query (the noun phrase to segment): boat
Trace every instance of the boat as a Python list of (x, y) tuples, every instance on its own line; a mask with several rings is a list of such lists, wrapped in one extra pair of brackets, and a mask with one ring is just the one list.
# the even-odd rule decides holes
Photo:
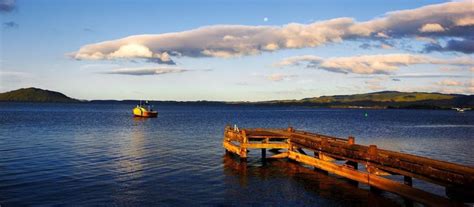
[(146, 101), (143, 105), (141, 101), (140, 100), (140, 104), (136, 106), (133, 110), (133, 114), (135, 117), (139, 117), (152, 118), (157, 117), (158, 113), (156, 110), (153, 110), (153, 107)]

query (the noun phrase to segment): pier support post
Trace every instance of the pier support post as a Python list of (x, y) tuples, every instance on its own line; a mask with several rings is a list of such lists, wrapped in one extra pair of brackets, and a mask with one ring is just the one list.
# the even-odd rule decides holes
[(371, 185), (370, 187), (370, 191), (374, 193), (379, 194), (383, 192), (382, 190), (378, 188)]
[[(348, 160), (347, 162), (346, 160), (346, 165), (350, 167), (355, 170), (358, 170), (358, 163), (353, 161)], [(354, 145), (355, 143), (355, 137), (351, 136), (349, 136), (348, 139), (348, 145)], [(358, 182), (353, 180), (349, 180), (349, 182), (351, 185), (358, 186), (359, 183)]]
[[(404, 184), (409, 186), (411, 187), (413, 186), (412, 177), (408, 176), (404, 176)], [(413, 205), (413, 201), (407, 198), (404, 198), (404, 200), (405, 206), (410, 207), (414, 206)]]
[(406, 176), (404, 176), (404, 184), (410, 186), (411, 188), (413, 184), (412, 181), (412, 177)]

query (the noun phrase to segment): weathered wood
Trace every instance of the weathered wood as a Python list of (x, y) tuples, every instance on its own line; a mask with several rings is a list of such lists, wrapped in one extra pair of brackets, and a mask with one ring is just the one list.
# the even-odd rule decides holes
[(269, 148), (284, 149), (288, 149), (288, 144), (286, 143), (245, 143), (241, 145), (243, 147), (251, 149), (251, 148), (256, 149)]
[(415, 201), (432, 206), (450, 206), (456, 204), (440, 196), (435, 195), (415, 188), (412, 188), (403, 184), (384, 178), (355, 170), (348, 167), (342, 166), (329, 162), (317, 159), (313, 157), (301, 154), (296, 152), (290, 151), (288, 158), (309, 165), (316, 167), (334, 174), (342, 176), (365, 184), (379, 188), (379, 189), (398, 194), (404, 197), (415, 200)]
[[(474, 177), (474, 168), (456, 164), (403, 153), (380, 149), (373, 145), (367, 146), (355, 144), (355, 138), (351, 136), (345, 139), (296, 130), (292, 128), (280, 129), (252, 129), (236, 130), (226, 126), (224, 134), (224, 147), (227, 151), (237, 154), (242, 158), (247, 159), (247, 149), (262, 149), (262, 157), (266, 157), (266, 149), (285, 149), (289, 151), (269, 157), (273, 158), (287, 158), (313, 166), (321, 170), (339, 175), (355, 181), (367, 184), (377, 189), (389, 191), (425, 204), (434, 205), (452, 204), (449, 200), (412, 187), (411, 177), (444, 186), (447, 190), (447, 194), (452, 196), (461, 192), (466, 195), (473, 195)], [(404, 175), (404, 184), (377, 175)], [(358, 164), (365, 165), (367, 172), (358, 171)], [(312, 157), (305, 154), (303, 150), (313, 151), (316, 157)], [(333, 161), (336, 160), (346, 160), (345, 164), (339, 165)], [(231, 143), (236, 141), (240, 146)]]
[(378, 149), (374, 145), (369, 154), (369, 147), (355, 144), (350, 145), (346, 143), (342, 143), (338, 141), (322, 140), (313, 139), (305, 137), (291, 136), (291, 142), (305, 147), (311, 149), (315, 149), (332, 156), (358, 162), (362, 162), (369, 163), (378, 168), (387, 171), (395, 171), (395, 173), (413, 177), (436, 183), (444, 186), (459, 185), (470, 186), (474, 185), (474, 169), (470, 167), (455, 164), (431, 159), (418, 156)]
[(224, 141), (223, 144), (223, 146), (227, 151), (232, 152), (236, 154), (240, 155), (240, 147), (237, 146), (227, 141)]
[(288, 152), (285, 152), (281, 153), (274, 155), (268, 158), (280, 159), (285, 158), (287, 158), (289, 153)]

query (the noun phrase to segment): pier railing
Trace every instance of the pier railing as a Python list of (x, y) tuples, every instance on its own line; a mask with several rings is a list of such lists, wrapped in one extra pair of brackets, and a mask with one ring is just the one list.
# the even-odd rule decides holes
[[(225, 127), (223, 146), (227, 151), (239, 155), (242, 160), (246, 160), (249, 149), (262, 149), (262, 158), (266, 158), (266, 149), (280, 149), (280, 152), (268, 158), (287, 158), (361, 183), (366, 184), (376, 189), (391, 192), (420, 203), (435, 206), (459, 205), (465, 200), (474, 198), (474, 168), (457, 164), (399, 152), (381, 149), (374, 145), (367, 146), (356, 144), (354, 136), (346, 139), (295, 130), (291, 128), (283, 129), (241, 129)], [(445, 187), (447, 197), (436, 195), (413, 187), (412, 177), (414, 178)], [(390, 175), (403, 176), (403, 183), (392, 179)]]

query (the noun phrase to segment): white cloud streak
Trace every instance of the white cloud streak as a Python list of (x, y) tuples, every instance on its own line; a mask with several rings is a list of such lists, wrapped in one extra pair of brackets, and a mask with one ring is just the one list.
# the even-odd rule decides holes
[[(309, 24), (292, 23), (281, 26), (214, 25), (181, 32), (157, 34), (134, 35), (120, 39), (96, 43), (83, 46), (76, 52), (72, 54), (73, 58), (80, 60), (99, 60), (122, 59), (128, 58), (132, 59), (141, 58), (160, 63), (174, 64), (172, 57), (215, 57), (224, 58), (247, 55), (252, 55), (284, 49), (315, 47), (328, 43), (340, 42), (349, 39), (355, 40), (360, 39), (379, 40), (389, 38), (423, 37), (438, 38), (457, 38), (463, 40), (471, 38), (474, 30), (474, 15), (472, 11), (473, 0), (466, 0), (426, 6), (414, 9), (389, 12), (382, 17), (363, 22), (358, 22), (351, 18), (345, 17), (316, 22)], [(440, 51), (452, 50), (472, 54), (471, 47), (465, 47), (459, 48), (455, 45), (438, 48), (431, 46), (431, 51), (436, 49)]]
[(187, 69), (178, 68), (160, 67), (138, 67), (136, 68), (119, 68), (108, 71), (102, 72), (104, 74), (109, 74), (130, 75), (139, 76), (154, 75), (161, 75), (173, 73), (181, 73), (191, 71)]
[(426, 24), (422, 26), (419, 30), (421, 32), (442, 32), (446, 30), (439, 24), (435, 23), (433, 24)]
[(474, 65), (474, 60), (469, 57), (449, 59), (440, 59), (429, 57), (424, 55), (402, 54), (386, 54), (382, 55), (367, 55), (347, 57), (340, 57), (326, 58), (326, 59), (316, 56), (308, 55), (291, 57), (284, 59), (273, 65), (278, 67), (291, 66), (297, 66), (304, 65), (308, 68), (313, 68), (326, 70), (331, 72), (365, 74), (391, 74), (396, 71), (401, 67), (406, 66), (420, 64), (449, 65), (466, 65), (470, 66)]
[(465, 82), (450, 79), (447, 79), (434, 83), (435, 87), (440, 87), (437, 90), (444, 93), (456, 93), (469, 94), (473, 94), (474, 92), (474, 80), (472, 80)]
[(449, 79), (445, 79), (447, 80), (443, 80), (436, 83), (437, 85), (444, 86), (461, 86), (465, 84), (463, 82)]
[(275, 81), (279, 82), (277, 81), (289, 80), (294, 77), (296, 77), (296, 75), (283, 74), (279, 73), (276, 73), (266, 76), (267, 79), (271, 81)]

